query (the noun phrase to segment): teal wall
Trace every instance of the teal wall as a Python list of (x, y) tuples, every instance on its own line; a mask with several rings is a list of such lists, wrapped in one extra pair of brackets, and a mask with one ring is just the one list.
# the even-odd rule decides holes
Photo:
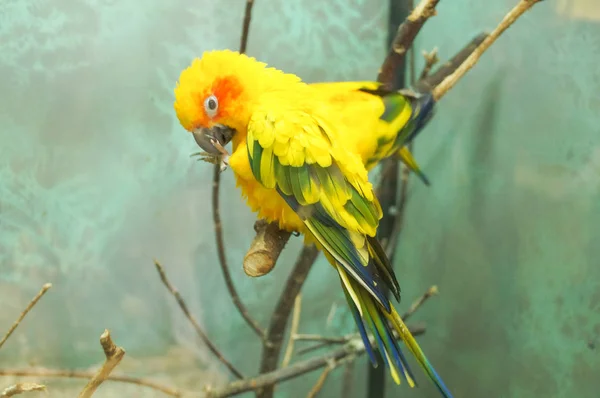
[[(97, 363), (101, 356), (96, 339), (105, 327), (129, 353), (121, 371), (154, 376), (166, 382), (198, 389), (208, 381), (220, 383), (228, 376), (199, 341), (158, 280), (151, 258), (160, 259), (208, 333), (245, 374), (255, 374), (260, 346), (235, 311), (218, 270), (210, 213), (210, 168), (188, 158), (198, 147), (178, 124), (172, 109), (172, 91), (180, 71), (205, 49), (238, 47), (244, 0), (162, 1), (109, 1), (23, 0), (0, 3), (0, 274), (0, 330), (7, 328), (42, 284), (50, 280), (55, 285), (2, 350), (0, 366), (25, 366), (30, 362), (58, 367), (84, 367)], [(434, 184), (429, 189), (413, 181), (396, 265), (403, 292), (402, 310), (431, 284), (438, 284), (442, 293), (414, 317), (430, 327), (421, 344), (457, 397), (597, 397), (600, 356), (588, 343), (600, 344), (599, 250), (593, 240), (600, 237), (600, 96), (600, 70), (596, 66), (600, 49), (600, 7), (589, 0), (559, 1), (539, 4), (503, 36), (459, 85), (440, 104), (438, 114), (416, 143), (416, 156)], [(248, 53), (309, 81), (373, 79), (385, 54), (387, 0), (286, 1), (256, 1)], [(274, 273), (252, 280), (241, 271), (241, 260), (253, 236), (253, 217), (238, 197), (230, 173), (224, 177), (222, 201), (225, 232), (233, 277), (253, 315), (265, 326), (301, 241), (293, 238)], [(442, 3), (415, 43), (417, 52), (438, 46), (442, 60), (451, 56), (479, 31), (492, 28), (517, 0), (488, 1), (464, 0)], [(333, 273), (322, 258), (310, 274), (304, 293), (301, 332), (333, 335), (355, 330)], [(317, 374), (281, 386), (281, 397), (304, 396)], [(419, 391), (393, 390), (411, 397), (436, 396), (421, 374)], [(355, 397), (363, 397), (365, 362), (357, 364)], [(339, 395), (339, 374), (333, 374), (322, 395)], [(337, 308), (330, 323), (325, 323), (333, 302)], [(108, 385), (98, 396), (113, 396)], [(169, 358), (158, 366), (156, 357), (164, 355)]]

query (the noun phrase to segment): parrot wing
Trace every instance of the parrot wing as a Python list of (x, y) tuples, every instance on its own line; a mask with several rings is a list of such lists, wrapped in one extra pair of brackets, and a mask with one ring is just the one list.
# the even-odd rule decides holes
[(390, 304), (386, 294), (388, 288), (399, 301), (400, 289), (389, 261), (375, 235), (382, 211), (368, 178), (367, 172), (358, 155), (345, 150), (342, 136), (325, 120), (312, 113), (272, 106), (254, 111), (249, 121), (246, 142), (250, 165), (254, 177), (265, 187), (276, 190), (300, 217), (309, 230), (329, 254), (385, 308), (390, 312)]
[(400, 374), (404, 375), (410, 386), (416, 385), (411, 371), (394, 335), (395, 330), (445, 398), (452, 398), (451, 394), (428, 360), (386, 296), (389, 289), (399, 301), (400, 289), (389, 260), (375, 236), (382, 211), (368, 178), (368, 174), (359, 156), (345, 148), (343, 136), (326, 120), (316, 115), (325, 113), (313, 108), (311, 112), (285, 108), (275, 103), (269, 103), (269, 107), (258, 108), (250, 118), (247, 130), (246, 147), (252, 175), (266, 188), (275, 189), (303, 221), (309, 231), (322, 246), (328, 259), (336, 265), (347, 300), (370, 358), (375, 366), (376, 361), (366, 329), (370, 329), (395, 382), (400, 383)]

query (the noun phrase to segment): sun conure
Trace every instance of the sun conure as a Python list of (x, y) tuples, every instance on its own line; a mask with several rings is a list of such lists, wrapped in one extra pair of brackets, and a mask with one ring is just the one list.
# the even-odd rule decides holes
[[(182, 126), (194, 135), (196, 141), (207, 153), (206, 157), (217, 159), (229, 165), (248, 205), (261, 218), (279, 223), (280, 228), (303, 234), (305, 244), (315, 243), (338, 272), (343, 290), (373, 365), (378, 364), (366, 331), (370, 331), (395, 382), (399, 384), (402, 375), (411, 387), (417, 384), (394, 335), (395, 330), (445, 398), (452, 395), (425, 356), (387, 297), (388, 290), (400, 301), (400, 288), (391, 265), (375, 235), (383, 212), (368, 179), (368, 171), (386, 156), (398, 155), (419, 171), (405, 146), (420, 130), (432, 114), (434, 102), (430, 95), (384, 91), (376, 82), (305, 83), (298, 76), (280, 71), (243, 54), (227, 50), (206, 52), (181, 73), (175, 92), (175, 111)], [(230, 157), (224, 147), (230, 140), (233, 152)]]

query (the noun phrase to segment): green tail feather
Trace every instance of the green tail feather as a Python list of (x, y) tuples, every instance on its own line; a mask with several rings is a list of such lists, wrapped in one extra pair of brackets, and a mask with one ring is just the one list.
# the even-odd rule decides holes
[(426, 357), (418, 344), (394, 308), (388, 313), (360, 284), (349, 278), (341, 266), (337, 265), (345, 295), (349, 306), (353, 314), (369, 356), (373, 358), (371, 342), (363, 331), (367, 330), (372, 333), (377, 347), (382, 355), (386, 366), (390, 371), (392, 377), (397, 384), (401, 383), (400, 375), (404, 378), (412, 388), (417, 385), (407, 362), (399, 346), (397, 338), (394, 333), (403, 341), (429, 377), (434, 383), (444, 398), (452, 398), (453, 396)]

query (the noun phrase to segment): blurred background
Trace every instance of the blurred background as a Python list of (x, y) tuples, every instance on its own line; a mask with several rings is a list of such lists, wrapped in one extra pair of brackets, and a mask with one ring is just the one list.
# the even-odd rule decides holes
[[(181, 70), (207, 49), (238, 48), (245, 0), (217, 1), (3, 0), (0, 11), (0, 334), (9, 327), (44, 282), (54, 285), (0, 351), (0, 369), (40, 366), (51, 368), (87, 368), (103, 361), (97, 338), (106, 327), (127, 353), (118, 373), (147, 377), (179, 388), (200, 391), (205, 384), (220, 385), (230, 378), (225, 368), (209, 353), (160, 281), (151, 260), (159, 259), (209, 336), (244, 374), (257, 374), (261, 345), (231, 304), (218, 264), (210, 208), (212, 167), (189, 158), (198, 149), (192, 137), (179, 126), (173, 110), (173, 89)], [(433, 184), (429, 188), (412, 178), (404, 227), (395, 264), (404, 296), (400, 312), (431, 285), (438, 284), (441, 293), (413, 317), (428, 324), (421, 345), (456, 397), (597, 397), (600, 386), (600, 266), (600, 167), (600, 4), (594, 0), (553, 0), (537, 5), (504, 34), (468, 75), (439, 104), (437, 115), (416, 141), (415, 155)], [(247, 53), (308, 81), (373, 80), (385, 55), (390, 5), (388, 0), (256, 0)], [(221, 200), (223, 224), (232, 276), (249, 311), (265, 326), (302, 242), (293, 236), (273, 273), (253, 280), (242, 272), (242, 259), (254, 235), (254, 218), (235, 189), (231, 173), (224, 173)], [(491, 30), (517, 1), (442, 0), (415, 42), (418, 72), (424, 64), (419, 52), (437, 47), (443, 63), (482, 30)], [(335, 275), (321, 256), (304, 286), (300, 332), (340, 335), (356, 330)], [(98, 390), (97, 397), (160, 397), (159, 393), (122, 384), (106, 383)], [(318, 371), (278, 386), (276, 397), (304, 397), (318, 376)], [(388, 379), (387, 396), (435, 397), (437, 393), (417, 368), (420, 389), (397, 387)], [(84, 382), (36, 378), (48, 385), (52, 397), (75, 396)], [(367, 361), (362, 357), (355, 367), (353, 397), (367, 397)], [(340, 396), (341, 368), (325, 384), (321, 397)], [(23, 378), (0, 377), (0, 389)]]

